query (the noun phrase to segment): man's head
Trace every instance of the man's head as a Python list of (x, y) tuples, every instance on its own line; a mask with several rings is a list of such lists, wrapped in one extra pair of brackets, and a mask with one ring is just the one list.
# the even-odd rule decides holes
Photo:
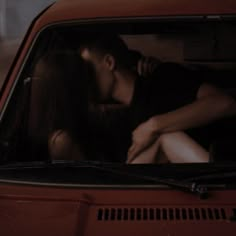
[(87, 39), (86, 37), (86, 42), (82, 43), (80, 50), (81, 55), (85, 60), (90, 62), (94, 66), (96, 73), (96, 81), (95, 81), (99, 96), (100, 101), (105, 101), (111, 98), (117, 78), (116, 73), (118, 71), (130, 69), (132, 62), (129, 57), (130, 57), (130, 53), (128, 48), (119, 36), (115, 35), (109, 35), (104, 35), (100, 36), (94, 35), (90, 35)]

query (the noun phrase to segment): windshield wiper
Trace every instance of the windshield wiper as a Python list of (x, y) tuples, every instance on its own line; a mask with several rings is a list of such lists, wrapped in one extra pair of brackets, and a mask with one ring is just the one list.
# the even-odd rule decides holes
[(121, 176), (134, 179), (139, 180), (145, 181), (157, 184), (162, 184), (174, 188), (174, 189), (190, 193), (197, 194), (202, 199), (208, 198), (208, 190), (206, 186), (198, 184), (194, 181), (182, 181), (168, 178), (168, 179), (157, 177), (153, 177), (148, 175), (138, 174), (131, 171), (126, 171), (118, 169), (124, 167), (124, 164), (119, 164), (114, 166), (114, 163), (103, 162), (97, 161), (48, 161), (44, 162), (23, 162), (9, 163), (5, 165), (0, 166), (0, 169), (5, 169), (3, 170), (10, 169), (35, 168), (52, 168), (83, 167), (87, 167), (92, 168), (95, 170), (106, 172), (116, 176)]
[(236, 178), (236, 171), (230, 171), (224, 172), (226, 171), (219, 171), (221, 172), (217, 172), (209, 174), (202, 175), (191, 178), (189, 178), (185, 181), (199, 181), (206, 180), (204, 181), (209, 180), (219, 180), (231, 178)]
[[(85, 161), (86, 166), (87, 166), (111, 173), (116, 175), (120, 175), (124, 176), (138, 179), (152, 182), (156, 184), (162, 184), (182, 191), (191, 193), (196, 194), (202, 199), (207, 199), (208, 197), (208, 191), (207, 187), (196, 183), (195, 181), (193, 182), (180, 181), (173, 179), (166, 179), (158, 177), (152, 177), (150, 176), (137, 174), (125, 171), (117, 170), (113, 168), (109, 167), (105, 167), (103, 163), (99, 162), (89, 162)], [(105, 163), (106, 164), (112, 164), (110, 163)]]

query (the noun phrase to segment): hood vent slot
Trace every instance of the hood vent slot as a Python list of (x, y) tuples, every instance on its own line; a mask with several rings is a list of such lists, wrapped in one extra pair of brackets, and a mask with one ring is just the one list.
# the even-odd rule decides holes
[(227, 219), (225, 209), (221, 208), (100, 208), (97, 212), (97, 220), (100, 221), (156, 221), (189, 220), (223, 220)]

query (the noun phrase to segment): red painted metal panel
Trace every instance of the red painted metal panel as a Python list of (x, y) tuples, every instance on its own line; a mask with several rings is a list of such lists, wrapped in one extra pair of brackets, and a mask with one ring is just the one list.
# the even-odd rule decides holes
[[(169, 189), (137, 189), (132, 190), (112, 189), (108, 190), (102, 189), (91, 189), (48, 187), (16, 185), (11, 185), (0, 185), (0, 235), (8, 236), (21, 235), (32, 235), (36, 236), (43, 235), (65, 235), (94, 236), (99, 235), (107, 236), (130, 235), (142, 236), (161, 235), (194, 235), (215, 235), (219, 236), (223, 234), (233, 236), (236, 229), (236, 223), (230, 219), (233, 214), (233, 210), (236, 206), (236, 190), (212, 191), (209, 199), (201, 200), (198, 196)], [(138, 212), (133, 219), (116, 216), (112, 218), (111, 216), (98, 220), (98, 209), (131, 209), (141, 209), (139, 214), (143, 214), (145, 208), (147, 213), (151, 207), (156, 213), (156, 208), (162, 212), (159, 218), (155, 216), (152, 218), (145, 216), (137, 217)], [(182, 213), (177, 217), (176, 213), (172, 213), (176, 209), (186, 209), (186, 218)], [(202, 213), (195, 213), (196, 209), (205, 209), (208, 215), (204, 218)], [(225, 216), (220, 213), (222, 208)], [(217, 209), (218, 213), (214, 213)]]
[(192, 15), (207, 15), (236, 14), (236, 2), (233, 0), (207, 0), (203, 1), (189, 0), (131, 0), (101, 0), (97, 1), (85, 0), (69, 0), (71, 1), (63, 0), (65, 1), (60, 1), (47, 11), (41, 19), (40, 24), (44, 25), (48, 23), (64, 20), (97, 18), (118, 17), (128, 17), (151, 16), (169, 16)]

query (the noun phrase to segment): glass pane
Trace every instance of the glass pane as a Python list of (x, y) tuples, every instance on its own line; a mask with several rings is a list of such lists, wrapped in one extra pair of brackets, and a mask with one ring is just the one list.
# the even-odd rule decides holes
[[(176, 163), (190, 163), (234, 160), (236, 101), (236, 84), (235, 80), (236, 68), (235, 23), (230, 22), (226, 23), (152, 23), (145, 23), (82, 25), (63, 25), (47, 29), (40, 35), (26, 64), (4, 118), (5, 125), (1, 136), (3, 140), (9, 141), (10, 151), (7, 158), (17, 160), (92, 160), (109, 162), (151, 164)], [(24, 153), (23, 158), (18, 156), (19, 150)]]

